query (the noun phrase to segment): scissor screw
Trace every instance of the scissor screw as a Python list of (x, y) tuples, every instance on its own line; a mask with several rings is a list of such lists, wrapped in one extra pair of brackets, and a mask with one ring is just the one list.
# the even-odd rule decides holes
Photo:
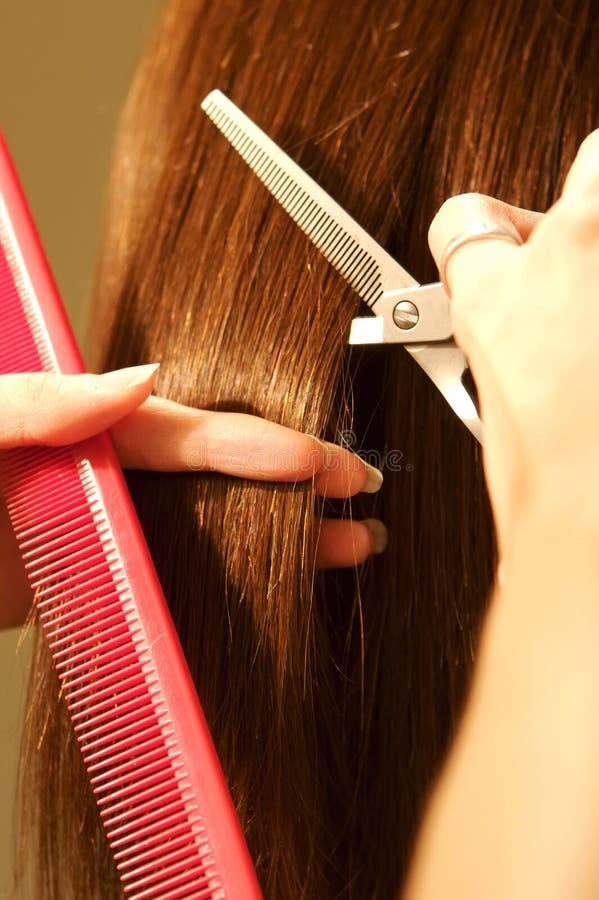
[(403, 300), (396, 304), (393, 311), (393, 321), (401, 330), (409, 330), (416, 326), (419, 319), (419, 313), (415, 304), (407, 300)]

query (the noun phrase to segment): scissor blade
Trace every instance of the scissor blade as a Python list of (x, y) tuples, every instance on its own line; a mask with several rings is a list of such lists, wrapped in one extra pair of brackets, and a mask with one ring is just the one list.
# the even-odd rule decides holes
[(379, 345), (384, 343), (384, 324), (382, 316), (370, 316), (366, 317), (360, 317), (352, 319), (348, 344), (355, 344), (359, 345), (374, 344)]
[(219, 91), (213, 91), (203, 101), (202, 108), (291, 217), (373, 311), (377, 313), (377, 304), (384, 292), (418, 284), (414, 278), (395, 260), (306, 173), (233, 103)]
[[(244, 160), (297, 224), (368, 305), (377, 316), (372, 325), (352, 326), (356, 343), (384, 343), (382, 332), (381, 299), (385, 293), (417, 285), (416, 280), (394, 259), (308, 175), (231, 101), (219, 91), (213, 91), (202, 101), (202, 108)], [(452, 408), (478, 440), (482, 440), (482, 426), (471, 398), (461, 382), (461, 377), (466, 364), (464, 355), (452, 342), (431, 344), (404, 344), (405, 348), (431, 378)]]
[(407, 350), (435, 384), (453, 410), (479, 442), (483, 444), (483, 426), (474, 403), (462, 380), (464, 373), (467, 368), (467, 361), (463, 351), (451, 341), (433, 344), (411, 345), (404, 345)]

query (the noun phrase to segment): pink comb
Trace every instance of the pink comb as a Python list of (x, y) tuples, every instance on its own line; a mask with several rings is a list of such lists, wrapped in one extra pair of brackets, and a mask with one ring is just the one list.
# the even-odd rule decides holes
[[(106, 433), (67, 448), (26, 448), (0, 453), (0, 482), (54, 660), (125, 893), (132, 900), (221, 900), (253, 900), (262, 896), (209, 731), (139, 523), (109, 437)], [(0, 134), (0, 373), (45, 371), (76, 374), (86, 371), (5, 144)]]

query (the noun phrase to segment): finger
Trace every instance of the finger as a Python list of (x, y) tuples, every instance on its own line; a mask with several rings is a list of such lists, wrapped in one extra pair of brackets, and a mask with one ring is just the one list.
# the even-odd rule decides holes
[[(450, 198), (445, 202), (432, 221), (429, 231), (429, 243), (432, 254), (439, 268), (444, 268), (445, 283), (453, 296), (460, 296), (465, 286), (477, 282), (490, 267), (503, 266), (519, 251), (517, 244), (527, 240), (542, 218), (540, 213), (518, 208), (481, 194), (465, 194)], [(513, 236), (513, 242), (488, 234), (481, 240), (471, 240), (458, 247), (444, 263), (447, 248), (458, 238), (476, 230), (479, 226), (486, 228), (498, 228)]]
[[(581, 145), (567, 177), (561, 197), (548, 214), (545, 232), (548, 244), (557, 248), (562, 252), (570, 253), (574, 248), (585, 253), (585, 265), (592, 258), (596, 259), (599, 237), (599, 129), (587, 136)], [(593, 282), (595, 277), (594, 272), (587, 275), (589, 282)], [(593, 252), (593, 257), (587, 256), (590, 248)]]
[(154, 373), (158, 365), (149, 365), (123, 369), (101, 375), (62, 375), (51, 373), (8, 374), (0, 376), (0, 449), (34, 445), (56, 446), (75, 443), (107, 428), (143, 402), (152, 390)]
[(564, 198), (577, 196), (581, 194), (588, 196), (599, 191), (599, 128), (587, 136), (580, 146), (576, 157), (566, 178), (562, 194)]
[(342, 498), (351, 496), (359, 492), (374, 493), (381, 488), (383, 481), (383, 475), (381, 471), (367, 463), (357, 455), (340, 446), (323, 440), (324, 457), (322, 466), (315, 472), (314, 484), (316, 493), (320, 496), (334, 498)]
[(167, 471), (217, 471), (229, 475), (266, 481), (294, 482), (314, 478), (317, 493), (331, 497), (346, 497), (361, 491), (375, 492), (382, 484), (382, 474), (348, 450), (267, 420), (246, 414), (198, 410), (162, 398), (150, 397), (142, 406), (113, 426), (110, 432), (123, 467)]
[(319, 524), (316, 558), (316, 567), (322, 569), (352, 567), (364, 562), (371, 554), (380, 554), (385, 550), (388, 540), (387, 530), (383, 523), (376, 519), (356, 520), (347, 519), (343, 520), (323, 519)]

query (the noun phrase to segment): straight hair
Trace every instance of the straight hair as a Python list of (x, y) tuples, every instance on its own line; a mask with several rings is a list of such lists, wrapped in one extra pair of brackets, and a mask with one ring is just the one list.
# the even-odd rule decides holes
[[(483, 0), (321, 0), (305, 4), (285, 0), (171, 0), (135, 78), (119, 133), (91, 308), (88, 360), (93, 371), (159, 360), (156, 393), (199, 408), (250, 412), (350, 446), (382, 465), (386, 481), (379, 495), (333, 503), (315, 498), (312, 483), (268, 484), (194, 471), (173, 474), (129, 472), (127, 477), (213, 736), (267, 900), (388, 900), (400, 892), (421, 814), (464, 705), (482, 619), (493, 583), (497, 553), (478, 446), (410, 356), (397, 347), (349, 351), (346, 338), (360, 302), (282, 210), (200, 110), (201, 99), (214, 87), (225, 91), (420, 281), (436, 279), (425, 236), (435, 210), (449, 194), (477, 190), (526, 207), (544, 210), (554, 201), (580, 141), (597, 121), (598, 23), (593, 0), (508, 0), (500, 5)], [(46, 646), (37, 638), (23, 740), (21, 843), (33, 865), (33, 895), (41, 900), (121, 897), (117, 877)], [(387, 552), (352, 570), (314, 573), (315, 535), (321, 514), (383, 518), (391, 534)]]

